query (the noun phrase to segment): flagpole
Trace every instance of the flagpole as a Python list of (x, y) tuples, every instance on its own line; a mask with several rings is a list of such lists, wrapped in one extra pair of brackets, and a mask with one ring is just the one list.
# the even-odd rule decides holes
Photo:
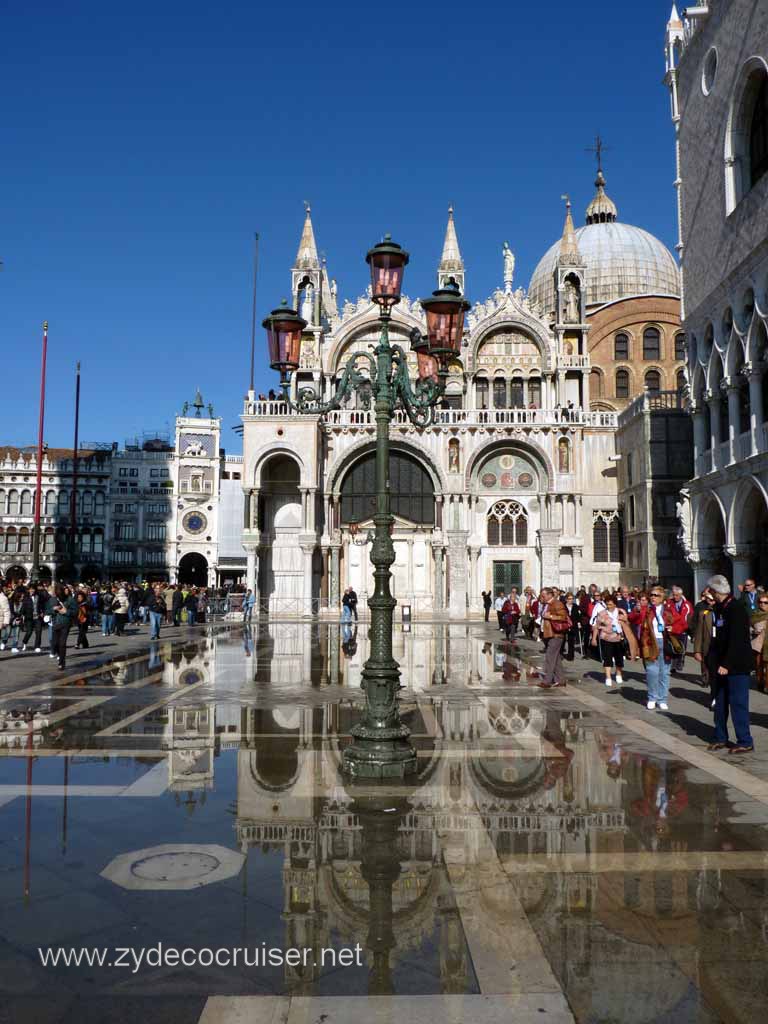
[(250, 374), (249, 391), (254, 392), (255, 354), (256, 309), (256, 298), (259, 246), (259, 236), (258, 232), (254, 234), (254, 253), (253, 276), (252, 316), (251, 335)]
[(77, 501), (78, 465), (79, 431), (80, 385), (80, 363), (78, 360), (76, 367), (75, 409), (74, 428), (73, 467), (72, 490), (70, 508), (70, 560), (74, 569), (76, 550)]
[(39, 419), (37, 453), (37, 466), (33, 537), (33, 561), (31, 575), (31, 582), (38, 582), (40, 565), (40, 533), (42, 498), (42, 471), (43, 449), (44, 416), (46, 381), (46, 370), (48, 335), (48, 321), (44, 321), (43, 326), (43, 332), (39, 410)]

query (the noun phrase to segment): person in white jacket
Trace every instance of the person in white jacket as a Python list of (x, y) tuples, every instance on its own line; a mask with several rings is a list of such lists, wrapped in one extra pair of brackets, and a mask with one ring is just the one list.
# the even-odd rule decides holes
[(0, 588), (0, 650), (4, 650), (10, 635), (11, 619), (11, 612), (9, 599), (2, 588)]

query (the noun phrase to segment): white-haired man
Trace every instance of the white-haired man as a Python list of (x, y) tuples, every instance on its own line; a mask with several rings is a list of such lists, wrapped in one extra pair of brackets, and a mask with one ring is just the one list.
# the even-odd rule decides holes
[(715, 693), (715, 736), (708, 749), (713, 751), (729, 747), (728, 720), (730, 714), (736, 736), (736, 743), (730, 746), (729, 754), (740, 754), (754, 751), (754, 744), (750, 733), (749, 712), (749, 698), (750, 678), (754, 661), (750, 638), (750, 620), (747, 608), (742, 602), (734, 600), (728, 580), (720, 574), (709, 578), (708, 586), (715, 596), (716, 608), (710, 650), (710, 657), (716, 672)]

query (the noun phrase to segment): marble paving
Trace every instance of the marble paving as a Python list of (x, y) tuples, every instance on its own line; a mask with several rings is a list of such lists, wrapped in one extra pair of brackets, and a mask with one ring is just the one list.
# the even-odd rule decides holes
[[(130, 1019), (195, 1024), (254, 1022), (450, 1022), (755, 1021), (768, 996), (768, 781), (669, 731), (668, 723), (585, 684), (549, 694), (536, 688), (538, 651), (498, 643), (483, 625), (419, 627), (396, 637), (396, 654), (403, 667), (402, 709), (418, 754), (419, 774), (403, 783), (362, 786), (340, 774), (341, 755), (360, 710), (359, 673), (367, 650), (364, 635), (351, 655), (337, 627), (281, 626), (249, 636), (234, 628), (170, 642), (47, 679), (3, 677), (0, 687), (0, 892), (6, 912), (0, 922), (0, 990), (7, 1019), (62, 1024)], [(254, 950), (262, 946), (312, 951), (301, 964), (143, 962), (135, 971), (102, 965), (43, 966), (38, 949), (124, 949)], [(336, 953), (359, 945), (361, 962), (340, 966)]]

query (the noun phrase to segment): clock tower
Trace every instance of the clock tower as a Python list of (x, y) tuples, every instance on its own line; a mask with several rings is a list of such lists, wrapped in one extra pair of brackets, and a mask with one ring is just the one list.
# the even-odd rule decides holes
[(221, 468), (220, 449), (221, 418), (215, 417), (212, 404), (205, 404), (198, 388), (193, 403), (185, 402), (180, 415), (176, 417), (176, 447), (173, 521), (168, 562), (175, 570), (175, 581), (184, 584), (212, 587), (216, 585), (216, 568), (218, 561), (218, 525)]

